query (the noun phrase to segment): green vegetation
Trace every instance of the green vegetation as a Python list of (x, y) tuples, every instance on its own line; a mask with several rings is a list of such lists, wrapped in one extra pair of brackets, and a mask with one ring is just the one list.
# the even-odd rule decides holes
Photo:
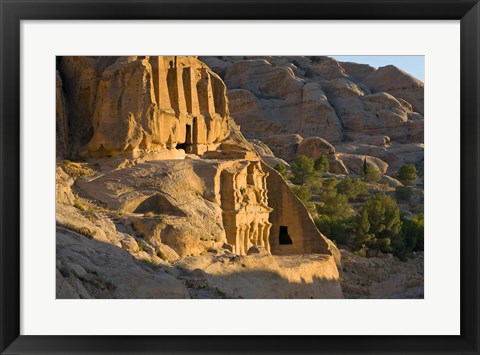
[(379, 180), (380, 180), (381, 176), (382, 175), (380, 170), (376, 165), (372, 164), (368, 164), (366, 170), (365, 177), (365, 181), (370, 182), (375, 182)]
[(395, 192), (397, 200), (400, 201), (410, 202), (410, 201), (412, 194), (412, 188), (407, 186), (398, 186), (395, 188)]
[(288, 179), (289, 178), (289, 174), (284, 164), (278, 163), (274, 166), (274, 169), (281, 174), (284, 179)]
[(398, 174), (398, 178), (402, 183), (407, 184), (407, 183), (418, 179), (417, 171), (415, 165), (413, 164), (404, 164), (399, 170)]
[(360, 179), (353, 179), (347, 176), (345, 179), (338, 183), (337, 187), (337, 191), (342, 194), (346, 195), (349, 201), (355, 201), (358, 197), (363, 196), (368, 196), (368, 184), (364, 182)]
[(322, 204), (317, 205), (317, 210), (319, 214), (323, 215), (327, 215), (333, 218), (338, 219), (346, 219), (351, 217), (354, 213), (350, 205), (349, 205), (347, 196), (343, 194), (338, 194), (336, 189), (324, 191), (322, 195)]
[[(323, 155), (314, 161), (306, 156), (299, 155), (291, 165), (291, 174), (283, 164), (278, 164), (274, 167), (285, 179), (289, 180), (294, 184), (291, 189), (307, 208), (319, 230), (331, 239), (338, 245), (346, 245), (352, 248), (357, 255), (364, 256), (376, 255), (380, 252), (392, 253), (402, 260), (406, 260), (414, 251), (423, 250), (423, 242), (424, 238), (423, 229), (423, 214), (419, 214), (411, 218), (401, 217), (397, 201), (410, 201), (413, 192), (411, 187), (401, 186), (396, 188), (392, 198), (384, 192), (391, 193), (391, 188), (371, 183), (379, 180), (382, 174), (378, 167), (364, 159), (359, 178), (345, 177), (342, 181), (332, 177), (322, 179), (322, 174), (329, 171), (328, 157)], [(411, 168), (403, 168), (409, 171), (409, 179), (413, 177), (411, 173)]]
[(414, 251), (424, 251), (424, 217), (423, 213), (419, 213), (421, 214), (416, 215), (409, 219), (405, 217), (402, 217), (402, 222), (403, 224), (399, 239), (396, 241), (395, 250), (395, 255), (402, 260), (406, 260)]
[(305, 184), (309, 182), (313, 179), (315, 175), (314, 164), (313, 160), (303, 155), (298, 155), (295, 159), (294, 163), (292, 163), (291, 167), (292, 175), (293, 173), (292, 182), (295, 184)]
[(312, 194), (309, 187), (305, 185), (303, 186), (294, 186), (291, 188), (292, 190), (299, 199), (306, 205), (308, 204)]
[(322, 233), (326, 235), (331, 239), (337, 244), (347, 244), (350, 236), (352, 232), (350, 219), (340, 219), (332, 218), (326, 215), (322, 215), (313, 219), (317, 227)]
[(376, 165), (369, 163), (368, 163), (366, 158), (364, 158), (363, 164), (361, 169), (360, 176), (363, 181), (370, 182), (375, 182), (379, 180), (380, 180), (382, 174), (380, 170)]
[(356, 247), (361, 247), (366, 246), (377, 251), (388, 252), (392, 252), (391, 244), (393, 239), (397, 238), (401, 230), (402, 222), (400, 219), (400, 213), (395, 200), (388, 196), (382, 193), (371, 197), (362, 208), (355, 221), (355, 228), (357, 235), (355, 241)]
[(321, 174), (324, 173), (329, 172), (329, 163), (328, 159), (326, 155), (323, 154), (314, 161), (314, 170), (319, 173)]

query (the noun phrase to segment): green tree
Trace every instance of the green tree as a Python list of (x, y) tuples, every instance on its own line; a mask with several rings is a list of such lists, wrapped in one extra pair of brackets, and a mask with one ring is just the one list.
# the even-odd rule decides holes
[(291, 170), (293, 174), (292, 182), (295, 184), (304, 184), (309, 182), (315, 175), (314, 164), (313, 160), (303, 155), (298, 155), (295, 159), (291, 166)]
[(412, 188), (407, 186), (397, 186), (396, 188), (395, 186), (395, 191), (396, 197), (398, 201), (402, 201), (409, 202), (411, 198), (412, 194)]
[(399, 169), (398, 174), (398, 178), (401, 182), (405, 184), (411, 181), (418, 179), (417, 171), (415, 165), (413, 164), (405, 164)]
[(399, 210), (396, 204), (395, 200), (384, 194), (378, 194), (369, 198), (362, 208), (355, 222), (355, 228), (357, 235), (356, 242), (357, 248), (364, 244), (373, 249), (388, 252), (392, 252), (391, 244), (392, 240), (398, 238), (402, 225)]
[(368, 182), (375, 182), (381, 179), (381, 172), (379, 168), (376, 165), (372, 164), (367, 164), (364, 180)]
[(346, 195), (350, 201), (357, 199), (360, 196), (364, 196), (368, 195), (368, 185), (360, 179), (351, 179), (350, 177), (346, 177), (345, 179), (339, 182), (336, 188), (338, 192)]
[(333, 178), (327, 178), (322, 180), (322, 190), (323, 192), (333, 190), (337, 191), (336, 190), (336, 188), (339, 182), (337, 179)]
[(280, 163), (277, 163), (274, 167), (274, 169), (278, 172), (286, 179), (288, 179), (288, 175), (289, 175), (287, 170), (286, 169), (285, 165)]
[(336, 190), (327, 190), (322, 193), (322, 203), (317, 206), (317, 212), (322, 215), (327, 215), (333, 218), (342, 219), (346, 219), (351, 217), (354, 213), (350, 205), (349, 205), (347, 196), (343, 194), (338, 194)]
[(314, 161), (314, 167), (315, 171), (321, 174), (329, 171), (329, 163), (328, 159), (326, 155), (322, 154)]
[(406, 218), (402, 218), (403, 223), (401, 233), (401, 239), (403, 242), (405, 247), (408, 251), (412, 251), (423, 250), (424, 244), (424, 217), (423, 213), (422, 213), (415, 216), (410, 219)]
[(295, 186), (291, 187), (292, 190), (297, 197), (306, 205), (307, 205), (311, 196), (311, 192), (309, 187), (305, 185), (301, 186)]
[(351, 233), (351, 224), (349, 219), (340, 219), (332, 218), (326, 215), (322, 215), (313, 219), (317, 227), (320, 231), (338, 244), (347, 244)]
[(365, 181), (365, 179), (367, 172), (367, 168), (368, 166), (366, 158), (364, 158), (362, 168), (360, 174), (361, 179)]

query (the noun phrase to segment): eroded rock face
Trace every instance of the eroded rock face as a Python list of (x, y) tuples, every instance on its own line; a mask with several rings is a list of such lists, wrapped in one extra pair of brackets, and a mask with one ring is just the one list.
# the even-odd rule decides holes
[(341, 138), (341, 125), (333, 109), (330, 105), (320, 85), (313, 83), (307, 84), (295, 75), (291, 67), (283, 66), (275, 66), (263, 59), (237, 61), (227, 68), (225, 74), (225, 80), (229, 90), (230, 107), (234, 117), (248, 138), (264, 138), (269, 134), (278, 134), (286, 132), (295, 132), (306, 136), (319, 135), (334, 142)]
[(190, 298), (186, 288), (181, 281), (176, 279), (159, 268), (145, 266), (137, 261), (126, 251), (111, 245), (88, 239), (79, 234), (67, 229), (59, 228), (57, 232), (57, 271), (56, 275), (57, 289), (57, 298), (140, 298), (156, 299), (169, 298)]
[[(263, 142), (256, 142), (254, 147), (244, 138), (238, 126), (230, 119), (226, 88), (219, 76), (195, 57), (121, 57), (117, 58), (65, 57), (61, 61), (57, 85), (57, 123), (62, 131), (59, 158), (67, 154), (81, 154), (85, 160), (82, 164), (65, 161), (57, 169), (57, 221), (60, 249), (58, 263), (59, 297), (134, 297), (134, 287), (139, 287), (141, 297), (188, 297), (190, 290), (189, 281), (176, 283), (183, 272), (169, 266), (192, 257), (201, 264), (208, 259), (204, 255), (224, 252), (227, 258), (243, 258), (253, 268), (234, 278), (224, 278), (234, 267), (209, 269), (207, 273), (220, 276), (212, 289), (222, 288), (229, 297), (261, 297), (268, 294), (274, 297), (342, 297), (335, 262), (339, 262), (336, 247), (317, 230), (305, 207), (291, 191), (281, 176), (262, 161), (259, 155), (281, 162)], [(265, 60), (257, 60), (253, 72), (260, 75), (265, 66), (270, 70), (270, 82), (260, 83), (254, 91), (257, 95), (270, 87), (281, 85), (280, 93), (294, 99), (303, 85), (294, 75), (299, 69), (295, 67), (273, 69)], [(110, 271), (118, 263), (129, 263), (124, 255), (132, 255), (131, 265), (125, 266), (125, 277), (136, 271), (141, 261), (166, 270), (175, 277), (145, 273), (146, 279), (159, 283), (159, 291), (137, 280), (121, 286), (122, 278)], [(251, 285), (263, 282), (254, 268), (262, 269), (278, 278), (279, 285), (300, 284), (272, 293), (266, 285), (261, 289), (238, 293), (236, 288), (250, 278)], [(309, 266), (295, 265), (295, 273), (289, 272), (271, 255), (308, 254), (318, 254), (318, 260), (305, 260)], [(271, 136), (273, 149), (284, 150), (293, 158), (302, 139), (299, 135)], [(305, 100), (309, 101), (313, 111), (302, 113), (308, 122), (315, 110), (312, 106), (327, 98), (319, 86), (305, 87)], [(87, 252), (90, 263), (80, 258), (84, 248), (98, 248), (96, 243), (105, 244), (101, 251), (108, 254), (108, 248), (116, 248), (111, 259), (105, 260)], [(317, 148), (335, 151), (325, 140)], [(279, 236), (283, 227), (290, 229), (291, 237)], [(305, 285), (303, 279), (311, 279), (312, 289)], [(333, 113), (327, 102), (321, 103), (329, 113)], [(239, 88), (239, 95), (251, 95)], [(91, 284), (100, 285), (100, 289), (90, 288)], [(245, 70), (241, 63), (236, 70)], [(244, 269), (243, 262), (235, 266)], [(171, 287), (167, 293), (162, 287)], [(185, 295), (184, 283), (189, 290)]]
[(423, 83), (392, 65), (376, 69), (371, 66), (353, 63), (340, 62), (328, 57), (202, 57), (207, 61), (214, 63), (214, 69), (223, 75), (229, 91), (231, 112), (248, 138), (264, 139), (272, 135), (287, 133), (297, 133), (303, 137), (318, 136), (334, 144), (347, 139), (356, 139), (357, 133), (372, 135), (387, 135), (396, 140), (405, 141), (412, 138), (419, 142), (423, 141), (423, 133), (416, 133), (423, 123)]
[(64, 95), (63, 90), (63, 83), (60, 74), (57, 69), (56, 74), (56, 146), (57, 156), (63, 156), (67, 154), (69, 150), (68, 133), (68, 127), (67, 106)]
[(394, 96), (402, 99), (412, 106), (413, 110), (423, 115), (424, 109), (424, 84), (420, 81), (402, 70), (392, 65), (388, 65), (370, 73), (363, 81), (370, 87), (373, 92), (386, 92)]
[[(222, 80), (205, 65), (194, 57), (146, 57), (97, 58), (93, 57), (63, 57), (61, 61), (60, 72), (70, 82), (66, 91), (72, 114), (68, 116), (75, 134), (75, 143), (71, 154), (79, 154), (85, 157), (123, 154), (129, 156), (139, 156), (148, 153), (159, 156), (182, 157), (180, 150), (199, 154), (216, 148), (220, 142), (228, 136), (228, 109), (225, 85)], [(164, 150), (175, 150), (170, 154), (166, 154)]]

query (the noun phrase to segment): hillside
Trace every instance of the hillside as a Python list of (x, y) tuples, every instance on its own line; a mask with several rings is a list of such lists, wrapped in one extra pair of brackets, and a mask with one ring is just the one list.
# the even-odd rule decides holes
[[(418, 297), (423, 286), (423, 259), (417, 259), (422, 245), (415, 224), (423, 210), (423, 83), (392, 65), (376, 69), (365, 65), (338, 62), (328, 57), (178, 57), (134, 56), (126, 57), (58, 57), (56, 85), (57, 155), (57, 298), (291, 298)], [(373, 219), (363, 233), (356, 226), (365, 208), (379, 199), (387, 204), (386, 228), (374, 230)], [(298, 177), (299, 158), (316, 168), (303, 182)], [(407, 180), (401, 177), (405, 164), (416, 169), (415, 180)], [(389, 272), (372, 271), (383, 267)]]

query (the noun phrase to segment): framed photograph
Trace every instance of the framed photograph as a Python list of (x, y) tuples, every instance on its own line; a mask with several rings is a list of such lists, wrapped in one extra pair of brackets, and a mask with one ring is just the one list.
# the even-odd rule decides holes
[(1, 354), (75, 354), (316, 353), (320, 354), (395, 353), (479, 354), (479, 289), (478, 155), (480, 6), (477, 1), (244, 1), (18, 1), (0, 0), (2, 31), (0, 217)]

